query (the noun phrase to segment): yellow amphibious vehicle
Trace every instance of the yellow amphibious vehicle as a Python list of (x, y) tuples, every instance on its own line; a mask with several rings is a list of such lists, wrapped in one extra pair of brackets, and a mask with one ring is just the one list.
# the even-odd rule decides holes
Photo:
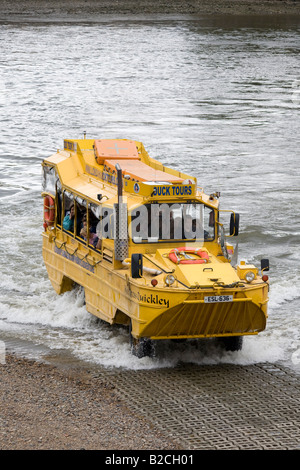
[(106, 140), (84, 138), (79, 140), (64, 140), (64, 148), (43, 161), (44, 230), (43, 235), (43, 256), (50, 280), (57, 293), (61, 294), (77, 285), (84, 287), (86, 310), (109, 323), (129, 325), (132, 352), (139, 357), (152, 354), (156, 340), (198, 338), (221, 338), (227, 349), (240, 349), (243, 335), (254, 335), (266, 328), (268, 289), (268, 277), (263, 271), (268, 271), (268, 260), (261, 260), (261, 273), (256, 266), (241, 261), (237, 266), (234, 262), (233, 246), (226, 242), (225, 238), (238, 235), (239, 215), (230, 211), (222, 211), (228, 220), (228, 234), (222, 219), (222, 212), (219, 207), (219, 193), (207, 195), (197, 185), (196, 178), (165, 167), (159, 162), (149, 157), (142, 143), (126, 139)]

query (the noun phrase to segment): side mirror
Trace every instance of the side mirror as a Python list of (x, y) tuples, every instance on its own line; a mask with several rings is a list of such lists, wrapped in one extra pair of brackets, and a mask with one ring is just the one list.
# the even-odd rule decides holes
[(230, 222), (230, 235), (233, 236), (237, 236), (239, 233), (239, 214), (237, 213), (231, 213)]
[(132, 278), (141, 278), (143, 274), (143, 263), (142, 254), (132, 254), (131, 259), (131, 274)]
[(261, 271), (269, 271), (269, 259), (261, 259)]

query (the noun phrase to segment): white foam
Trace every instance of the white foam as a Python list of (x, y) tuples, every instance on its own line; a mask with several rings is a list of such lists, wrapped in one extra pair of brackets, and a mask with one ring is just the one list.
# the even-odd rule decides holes
[(290, 276), (284, 275), (279, 279), (272, 280), (271, 283), (269, 297), (269, 309), (275, 309), (281, 305), (285, 302), (289, 302), (295, 299), (300, 298), (300, 283), (299, 276), (295, 275)]
[(145, 369), (167, 367), (174, 367), (179, 363), (214, 364), (224, 363), (246, 365), (265, 362), (276, 362), (286, 360), (300, 346), (299, 329), (297, 325), (298, 318), (291, 322), (291, 315), (284, 320), (279, 312), (275, 310), (274, 305), (280, 305), (285, 302), (284, 297), (279, 293), (277, 301), (273, 306), (268, 323), (267, 330), (256, 336), (244, 337), (244, 343), (241, 351), (227, 352), (216, 347), (213, 342), (202, 341), (198, 342), (189, 341), (182, 343), (176, 343), (169, 341), (159, 343), (157, 356), (153, 358), (146, 358), (138, 359), (131, 354), (129, 340), (129, 331), (124, 327), (119, 327), (97, 322), (96, 318), (88, 313), (84, 305), (84, 298), (82, 290), (78, 289), (66, 293), (61, 296), (56, 295), (46, 277), (39, 278), (39, 282), (30, 280), (30, 287), (28, 291), (19, 284), (15, 285), (13, 276), (7, 274), (3, 279), (5, 289), (14, 289), (12, 298), (9, 305), (5, 302), (5, 298), (0, 297), (0, 319), (6, 319), (0, 323), (0, 329), (4, 331), (12, 331), (20, 337), (44, 344), (51, 348), (62, 348), (69, 351), (82, 360), (95, 363), (107, 367), (117, 367), (133, 369)]

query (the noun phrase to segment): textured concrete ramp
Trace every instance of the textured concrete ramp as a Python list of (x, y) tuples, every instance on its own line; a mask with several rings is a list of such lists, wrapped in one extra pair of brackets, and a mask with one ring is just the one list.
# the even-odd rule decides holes
[[(146, 418), (185, 449), (300, 449), (300, 421), (299, 417), (300, 401), (299, 387), (300, 383), (300, 376), (288, 369), (277, 365), (260, 364), (251, 366), (219, 365), (206, 366), (186, 365), (171, 369), (160, 369), (145, 371), (109, 371), (109, 379), (122, 399), (126, 401), (129, 408)], [(105, 374), (107, 380), (107, 370)]]

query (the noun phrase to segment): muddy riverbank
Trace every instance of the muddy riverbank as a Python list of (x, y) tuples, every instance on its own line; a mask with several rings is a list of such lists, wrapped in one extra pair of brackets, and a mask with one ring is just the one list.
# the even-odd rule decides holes
[(32, 15), (32, 17), (37, 19), (41, 15), (45, 15), (50, 18), (56, 15), (60, 15), (87, 14), (163, 14), (211, 15), (218, 14), (243, 15), (300, 15), (300, 0), (295, 0), (192, 0), (184, 2), (177, 0), (171, 2), (166, 0), (140, 0), (136, 1), (124, 0), (111, 1), (105, 0), (79, 0), (75, 1), (71, 0), (52, 0), (51, 2), (44, 0), (36, 0), (12, 2), (7, 0), (0, 0), (0, 14), (7, 13), (12, 20), (14, 15)]
[(18, 357), (13, 354), (8, 354), (5, 360), (5, 364), (0, 364), (0, 385), (1, 403), (0, 426), (0, 450), (77, 450), (82, 449), (91, 450), (132, 449), (136, 450), (159, 449), (179, 449), (178, 444), (173, 443), (159, 432), (140, 416), (136, 415), (126, 407), (126, 403), (120, 400), (114, 391), (113, 386), (99, 378), (87, 369), (60, 369), (54, 366)]
[(299, 450), (299, 422), (298, 417), (299, 377), (291, 370), (277, 364), (261, 364), (246, 366), (225, 365), (208, 366), (182, 365), (174, 368), (143, 371), (107, 370), (70, 360), (65, 356), (53, 356), (49, 363), (28, 359), (10, 352), (0, 367), (1, 410), (0, 419), (0, 450), (65, 450), (140, 451), (146, 450), (174, 452), (182, 450)]

